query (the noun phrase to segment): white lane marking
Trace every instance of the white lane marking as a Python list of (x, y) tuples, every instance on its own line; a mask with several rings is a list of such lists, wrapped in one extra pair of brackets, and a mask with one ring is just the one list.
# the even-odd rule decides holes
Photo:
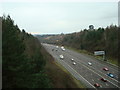
[(120, 67), (116, 65), (109, 62), (106, 62), (112, 65), (117, 67), (118, 68)]
[[(111, 78), (109, 77), (111, 79), (119, 83), (120, 83), (120, 82), (113, 78)], [(102, 72), (100, 71), (98, 71), (98, 72), (103, 74), (108, 77), (108, 76)], [(92, 67), (90, 67), (94, 69), (96, 68)]]
[(91, 80), (94, 81), (94, 79)]
[[(118, 70), (114, 69), (110, 67), (112, 69), (113, 69), (113, 70), (118, 72)], [(85, 62), (80, 61), (83, 63)], [(77, 52), (73, 51), (74, 52), (76, 53)], [(99, 62), (95, 61), (96, 62), (98, 63)], [(84, 55), (83, 54), (83, 56), (84, 56)], [(88, 58), (88, 57), (87, 56), (87, 58)], [(119, 83), (120, 83), (120, 82), (119, 81)]]
[(106, 86), (110, 86), (107, 84), (106, 82)]
[[(108, 77), (111, 79), (119, 83), (120, 83), (119, 81), (113, 78)], [(107, 75), (100, 71), (97, 72), (104, 74), (106, 77)], [(82, 62), (84, 65), (84, 62), (76, 60), (79, 62)], [(94, 69), (96, 68), (92, 67), (90, 67)]]
[[(116, 65), (109, 62), (105, 62), (108, 63), (110, 64), (108, 65), (112, 64), (111, 65), (115, 66), (117, 67), (114, 67), (119, 69), (119, 66)], [(118, 72), (119, 71), (115, 69), (110, 67), (111, 69)], [(106, 66), (104, 62), (104, 64), (100, 63), (102, 65)], [(100, 66), (98, 62), (96, 61), (98, 60), (94, 61), (98, 63), (99, 67)], [(81, 55), (85, 55), (87, 54), (83, 54)], [(93, 58), (95, 57), (91, 56)], [(89, 54), (88, 56), (90, 56)], [(75, 51), (74, 50), (74, 52), (75, 52)], [(87, 58), (88, 58), (88, 57), (87, 56)], [(95, 58), (96, 59), (98, 58)], [(91, 60), (92, 60), (92, 59), (91, 58)]]
[[(78, 62), (79, 64), (85, 67), (96, 74), (101, 77), (104, 77), (100, 75), (94, 71), (83, 64), (82, 64)], [(109, 82), (115, 86), (120, 88), (120, 87), (113, 83), (108, 80)], [(77, 62), (78, 61), (76, 57), (73, 58), (76, 58)], [(68, 55), (70, 56), (69, 53)], [(72, 55), (72, 57), (73, 57), (73, 56)], [(107, 75), (106, 74), (106, 76), (107, 76)], [(112, 78), (111, 77), (111, 79), (112, 79)], [(113, 78), (113, 80), (114, 80), (114, 79)]]
[[(86, 66), (82, 64), (80, 65), (82, 65), (88, 69), (96, 74), (101, 77), (104, 77), (102, 76), (90, 69)], [(109, 82), (115, 86), (120, 88), (120, 87), (113, 83), (108, 80)], [(80, 64), (80, 63), (79, 62), (79, 64)]]
[(91, 74), (92, 76), (92, 73)]
[[(76, 60), (79, 64), (83, 65), (85, 67), (92, 71), (98, 75), (102, 77), (102, 76), (90, 69), (88, 67), (83, 64), (79, 63), (79, 62), (75, 56), (74, 58), (76, 58)], [(114, 80), (119, 83), (119, 84), (120, 82), (114, 79), (114, 78), (111, 78), (109, 77), (110, 79)], [(108, 77), (108, 76), (100, 71), (97, 71), (101, 73)], [(116, 86), (116, 85), (111, 82), (112, 84)], [(67, 53), (66, 54), (68, 54), (69, 56), (72, 56)], [(94, 70), (95, 68), (92, 67)], [(72, 57), (73, 57), (73, 56)], [(82, 63), (83, 63), (83, 62)], [(109, 81), (110, 82), (110, 81)], [(118, 87), (118, 86), (117, 86)]]
[(84, 78), (75, 70), (69, 65), (64, 61), (63, 62), (65, 63), (74, 71), (78, 74), (76, 75), (79, 75), (81, 77), (87, 82), (94, 88), (96, 88)]
[[(87, 67), (89, 70), (97, 74), (97, 75), (103, 77), (92, 70)], [(119, 86), (117, 86), (111, 82), (109, 81), (111, 83), (117, 87)], [(86, 67), (85, 64), (84, 67)], [(74, 68), (73, 70), (75, 71)], [(80, 76), (82, 77), (81, 74)], [(68, 55), (69, 55), (69, 54), (68, 53)], [(79, 62), (79, 64), (80, 64), (80, 63)], [(82, 65), (82, 64), (81, 63), (81, 65)], [(78, 75), (79, 75), (79, 74), (78, 73)], [(86, 79), (85, 78), (85, 80), (86, 80)]]

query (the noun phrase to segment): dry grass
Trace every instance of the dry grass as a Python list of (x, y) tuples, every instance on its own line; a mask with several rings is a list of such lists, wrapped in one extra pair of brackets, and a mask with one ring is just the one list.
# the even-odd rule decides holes
[(79, 81), (74, 78), (65, 68), (56, 62), (54, 60), (52, 56), (43, 49), (45, 48), (42, 48), (42, 52), (44, 55), (45, 60), (46, 58), (46, 66), (45, 67), (46, 73), (49, 77), (53, 85), (53, 88), (79, 88), (83, 89), (84, 88), (85, 90), (85, 86)]
[[(68, 47), (66, 45), (66, 48), (76, 51), (76, 52), (86, 54), (92, 56), (98, 60), (102, 60), (103, 62), (103, 57), (101, 56), (96, 56), (92, 53), (89, 52), (85, 50), (79, 50), (74, 48)], [(111, 58), (108, 57), (107, 60), (107, 62), (111, 63), (120, 67), (119, 62), (118, 64), (118, 60)]]

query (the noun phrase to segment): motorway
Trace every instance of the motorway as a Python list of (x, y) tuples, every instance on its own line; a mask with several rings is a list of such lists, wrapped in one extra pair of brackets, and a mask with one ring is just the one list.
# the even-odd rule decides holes
[[(109, 90), (111, 89), (111, 90), (115, 89), (119, 90), (120, 86), (119, 87), (120, 83), (119, 78), (118, 79), (119, 71), (118, 73), (119, 69), (118, 71), (119, 68), (108, 63), (98, 60), (97, 61), (94, 57), (87, 55), (79, 53), (76, 52), (68, 49), (65, 49), (65, 51), (61, 51), (63, 50), (59, 47), (58, 49), (55, 45), (47, 44), (42, 44), (49, 53), (54, 57), (56, 61), (65, 67), (77, 80), (79, 80), (86, 85), (87, 88), (92, 88), (99, 89), (94, 86), (95, 82), (96, 83), (100, 84), (100, 88), (109, 88)], [(109, 73), (109, 72), (113, 74), (116, 77), (112, 78), (108, 76), (107, 77), (107, 73)], [(61, 53), (64, 57), (64, 60), (60, 59), (59, 55), (61, 55)], [(99, 79), (103, 78), (107, 79), (107, 82), (103, 82), (103, 81)], [(72, 57), (76, 63), (76, 65), (73, 65), (73, 62), (71, 61)], [(109, 71), (104, 71), (103, 68), (105, 67), (109, 69)], [(91, 62), (92, 64), (91, 66), (87, 64), (89, 63), (87, 62)], [(53, 51), (51, 50), (54, 49)], [(55, 50), (57, 49), (57, 51)]]

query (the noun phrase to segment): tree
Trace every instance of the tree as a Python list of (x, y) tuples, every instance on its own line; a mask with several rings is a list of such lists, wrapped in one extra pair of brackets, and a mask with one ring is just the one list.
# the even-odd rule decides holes
[[(3, 58), (2, 67), (3, 71), (2, 75), (3, 77), (2, 81), (3, 88), (40, 88), (51, 87), (50, 82), (50, 81), (47, 76), (44, 72), (45, 61), (40, 51), (41, 47), (41, 46), (37, 39), (31, 35), (30, 35), (24, 31), (22, 33), (19, 29), (18, 26), (14, 25), (14, 21), (11, 19), (9, 15), (7, 17), (3, 16), (2, 19), (2, 28), (3, 26), (2, 32), (3, 36), (2, 41), (3, 41), (2, 46), (3, 54), (2, 52)], [(30, 51), (31, 49), (31, 54), (29, 53), (27, 53), (29, 49)], [(29, 41), (29, 43), (25, 43), (28, 41)], [(29, 44), (30, 43), (32, 44)]]
[(9, 14), (8, 17), (3, 17), (2, 20), (2, 28), (3, 26), (2, 32), (3, 36), (2, 34), (3, 38), (2, 37), (3, 41), (2, 39), (3, 43), (2, 44), (3, 55), (2, 53), (3, 57), (3, 88), (5, 87), (9, 88), (10, 87), (16, 87), (17, 85), (17, 83), (16, 83), (18, 79), (15, 79), (19, 77), (19, 71), (23, 65), (24, 63), (24, 49), (25, 49), (24, 45), (20, 39), (19, 38), (17, 30), (18, 28), (17, 29), (14, 25), (14, 21), (10, 18)]

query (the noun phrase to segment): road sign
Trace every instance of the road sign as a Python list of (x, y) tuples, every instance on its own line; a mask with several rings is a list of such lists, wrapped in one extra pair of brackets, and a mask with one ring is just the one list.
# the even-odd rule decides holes
[(96, 51), (95, 50), (94, 55), (105, 55), (105, 51)]
[(94, 55), (103, 55), (103, 60), (107, 60), (105, 58), (105, 51), (94, 51)]

